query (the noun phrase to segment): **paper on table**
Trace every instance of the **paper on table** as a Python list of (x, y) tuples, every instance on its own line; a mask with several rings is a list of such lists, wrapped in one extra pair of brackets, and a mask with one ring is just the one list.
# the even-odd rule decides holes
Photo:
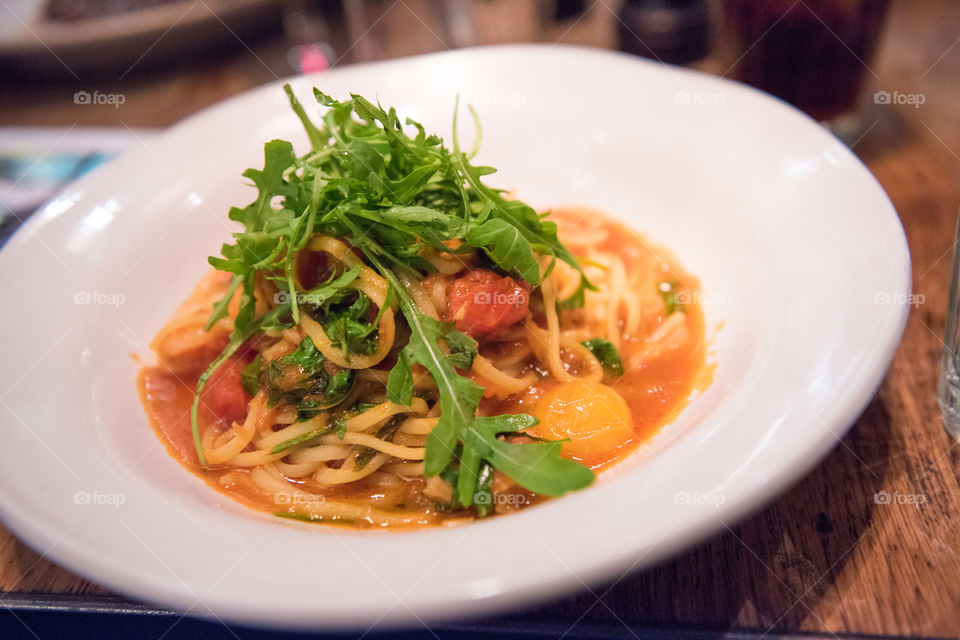
[(71, 181), (112, 158), (128, 147), (141, 143), (156, 134), (154, 129), (138, 130), (110, 128), (0, 128), (0, 245), (4, 242), (23, 221)]

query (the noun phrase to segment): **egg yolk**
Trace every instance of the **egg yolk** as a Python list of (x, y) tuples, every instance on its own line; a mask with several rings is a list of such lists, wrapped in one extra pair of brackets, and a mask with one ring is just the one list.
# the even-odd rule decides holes
[(567, 457), (594, 463), (603, 462), (633, 438), (632, 421), (629, 409), (623, 397), (613, 389), (601, 383), (575, 380), (562, 383), (548, 391), (537, 401), (532, 414), (541, 421), (532, 429), (539, 437), (551, 440), (570, 439), (562, 445), (562, 452)]

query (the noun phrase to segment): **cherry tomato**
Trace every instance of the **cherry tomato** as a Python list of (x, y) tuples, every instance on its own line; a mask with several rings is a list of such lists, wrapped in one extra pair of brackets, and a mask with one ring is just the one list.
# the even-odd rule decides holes
[(518, 283), (513, 278), (501, 276), (487, 269), (475, 269), (466, 275), (455, 280), (450, 289), (448, 318), (453, 320), (459, 330), (475, 338), (495, 335), (528, 316), (529, 294), (529, 285), (522, 281)]

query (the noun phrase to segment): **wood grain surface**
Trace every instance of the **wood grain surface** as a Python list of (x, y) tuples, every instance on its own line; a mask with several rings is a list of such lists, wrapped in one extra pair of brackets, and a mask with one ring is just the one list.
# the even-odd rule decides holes
[[(916, 305), (891, 368), (873, 400), (842, 441), (804, 480), (763, 510), (665, 564), (525, 613), (528, 620), (579, 620), (616, 625), (691, 625), (703, 628), (745, 628), (783, 632), (859, 633), (932, 637), (960, 635), (960, 449), (943, 431), (935, 394), (960, 188), (960, 4), (950, 0), (901, 1), (893, 4), (877, 56), (870, 64), (865, 104), (867, 131), (853, 147), (888, 193), (903, 222), (912, 255)], [(0, 80), (0, 125), (52, 125), (167, 126), (207, 105), (291, 71), (285, 66), (285, 46), (269, 40), (169, 72), (132, 73), (121, 83), (109, 79), (55, 86), (28, 78)], [(580, 21), (540, 28), (536, 3), (495, 0), (474, 3), (480, 42), (537, 40), (610, 46), (614, 35), (616, 2), (587, 2), (591, 9)], [(64, 571), (0, 528), (0, 590), (18, 598), (28, 593), (107, 594), (100, 586)], [(377, 47), (364, 47), (384, 56), (445, 49), (435, 15), (423, 2), (370, 3)], [(128, 101), (121, 108), (73, 105), (72, 92), (91, 85), (104, 92), (123, 91)], [(924, 95), (923, 105), (877, 105), (870, 99), (876, 90)], [(722, 59), (706, 63), (718, 74), (726, 71)]]

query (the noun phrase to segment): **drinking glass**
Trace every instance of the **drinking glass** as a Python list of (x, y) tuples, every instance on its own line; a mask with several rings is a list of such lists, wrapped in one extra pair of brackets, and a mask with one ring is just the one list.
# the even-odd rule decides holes
[(739, 56), (732, 69), (734, 77), (795, 105), (812, 117), (831, 126), (841, 138), (844, 129), (855, 128), (856, 107), (885, 16), (889, 0), (753, 0), (726, 0), (724, 10), (727, 26), (734, 40)]
[[(944, 347), (941, 360), (938, 388), (938, 400), (947, 432), (956, 440), (960, 441), (960, 289), (960, 252), (955, 243), (954, 248), (944, 341)], [(955, 239), (960, 241), (960, 218), (959, 220)]]

